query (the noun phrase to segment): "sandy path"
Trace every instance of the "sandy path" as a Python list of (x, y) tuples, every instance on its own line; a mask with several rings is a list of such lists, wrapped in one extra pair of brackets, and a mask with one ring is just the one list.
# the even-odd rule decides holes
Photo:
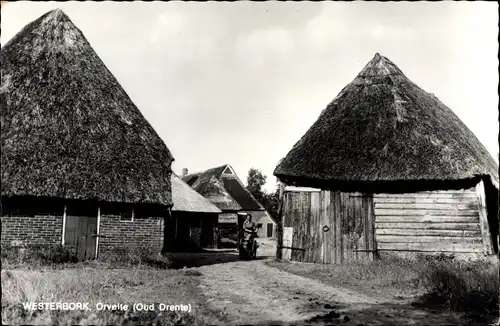
[(197, 269), (203, 274), (200, 287), (207, 296), (209, 303), (213, 308), (223, 311), (231, 324), (254, 324), (263, 323), (302, 324), (311, 318), (315, 318), (314, 324), (377, 325), (466, 325), (458, 317), (437, 312), (424, 311), (411, 306), (406, 302), (371, 297), (350, 290), (328, 286), (315, 280), (291, 274), (266, 265), (264, 260), (239, 261), (203, 266)]

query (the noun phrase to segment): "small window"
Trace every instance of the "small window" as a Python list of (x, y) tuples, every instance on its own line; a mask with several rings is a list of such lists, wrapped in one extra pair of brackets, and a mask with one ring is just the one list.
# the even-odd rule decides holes
[(262, 228), (263, 223), (262, 225), (262, 223), (258, 223), (258, 228)]
[(223, 174), (232, 175), (233, 175), (233, 174), (230, 168), (228, 167), (230, 166), (226, 167), (224, 171), (223, 170)]
[(128, 209), (126, 209), (122, 211), (121, 210), (120, 217), (120, 221), (127, 222), (132, 222), (134, 219), (134, 209), (132, 208)]

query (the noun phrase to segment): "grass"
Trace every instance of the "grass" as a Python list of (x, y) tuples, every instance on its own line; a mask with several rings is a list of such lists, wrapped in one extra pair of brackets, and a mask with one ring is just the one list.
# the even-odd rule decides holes
[(444, 256), (430, 257), (421, 256), (416, 259), (403, 259), (394, 257), (366, 263), (335, 265), (322, 265), (302, 263), (285, 263), (274, 261), (268, 264), (294, 274), (315, 279), (334, 286), (349, 288), (367, 294), (371, 294), (389, 299), (409, 299), (414, 306), (440, 308), (448, 311), (466, 313), (479, 319), (498, 315), (499, 282), (498, 261), (467, 261), (448, 258)]
[(99, 262), (91, 260), (83, 262), (79, 260), (75, 251), (62, 246), (42, 247), (15, 247), (2, 245), (1, 255), (2, 269), (30, 269), (51, 268), (55, 269), (70, 268), (77, 268), (87, 266), (97, 266), (108, 269), (119, 268), (142, 267), (152, 267), (162, 269), (168, 269), (177, 268), (175, 261), (170, 260), (168, 256), (163, 256), (159, 255), (156, 249), (146, 246), (141, 246), (134, 248), (119, 248), (100, 257)]
[[(1, 274), (2, 296), (2, 324), (16, 325), (23, 324), (37, 325), (56, 324), (68, 325), (72, 324), (89, 325), (101, 324), (162, 325), (220, 324), (225, 320), (222, 314), (209, 308), (202, 292), (198, 286), (201, 274), (198, 270), (182, 269), (167, 269), (175, 263), (166, 258), (149, 255), (147, 249), (140, 249), (102, 261), (75, 262), (70, 253), (65, 253), (56, 248), (43, 254), (33, 250), (26, 250), (18, 257), (2, 247), (2, 270)], [(87, 303), (91, 311), (31, 310), (27, 309), (22, 305), (31, 302), (74, 302)], [(159, 303), (168, 304), (191, 304), (191, 312), (172, 311), (160, 311)], [(127, 304), (130, 310), (100, 311), (95, 308), (98, 302), (108, 304)], [(154, 311), (132, 311), (131, 307), (134, 303), (155, 304)]]

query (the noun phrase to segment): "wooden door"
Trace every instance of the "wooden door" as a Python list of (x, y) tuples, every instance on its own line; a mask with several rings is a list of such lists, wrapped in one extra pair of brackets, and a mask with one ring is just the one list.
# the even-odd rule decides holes
[[(292, 253), (287, 253), (291, 260), (324, 264), (339, 263), (350, 261), (356, 261), (373, 260), (376, 248), (374, 230), (374, 223), (373, 200), (372, 196), (358, 193), (346, 193), (327, 191), (295, 191), (285, 192), (284, 197), (283, 220), (284, 244)], [(291, 239), (291, 245), (285, 245), (285, 230), (293, 233), (288, 235)], [(283, 257), (285, 257), (285, 251), (283, 251)]]
[(273, 235), (273, 225), (272, 223), (268, 223), (267, 226), (267, 237), (272, 237)]
[(374, 259), (374, 253), (376, 249), (375, 242), (375, 232), (374, 228), (375, 224), (373, 206), (373, 196), (369, 194), (353, 193), (340, 193), (342, 209), (342, 217), (340, 220), (341, 238), (338, 243), (341, 243), (341, 249), (342, 255), (341, 262), (348, 261), (370, 261)]
[(97, 220), (97, 216), (78, 216), (66, 215), (65, 239), (64, 243), (65, 247), (75, 249), (79, 260), (96, 259), (96, 248)]

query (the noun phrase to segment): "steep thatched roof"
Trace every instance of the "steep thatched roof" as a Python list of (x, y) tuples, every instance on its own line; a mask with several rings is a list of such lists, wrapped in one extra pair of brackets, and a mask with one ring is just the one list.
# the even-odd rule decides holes
[[(217, 190), (220, 196), (224, 195), (225, 198), (231, 197), (234, 202), (243, 210), (264, 210), (263, 206), (260, 204), (246, 188), (236, 174), (233, 168), (228, 164), (226, 164), (221, 166), (209, 169), (202, 172), (186, 175), (183, 179), (196, 190), (201, 193), (201, 189), (211, 189), (215, 192), (221, 185), (223, 189)], [(219, 185), (216, 188), (215, 185)], [(219, 206), (219, 208), (224, 209)]]
[(442, 187), (446, 182), (477, 179), (481, 177), (489, 176), (493, 182), (498, 184), (498, 166), (482, 144), (458, 117), (432, 94), (427, 93), (408, 79), (394, 63), (377, 53), (354, 80), (343, 89), (321, 114), (318, 119), (278, 165), (273, 174), (290, 185), (313, 186), (359, 184), (369, 184), (413, 181), (423, 186), (436, 182), (434, 186)]
[(238, 203), (227, 191), (224, 187), (223, 182), (215, 177), (209, 175), (198, 178), (196, 182), (191, 187), (219, 208), (224, 211), (237, 211), (243, 209)]
[(172, 205), (170, 176), (173, 158), (169, 150), (140, 112), (89, 44), (82, 33), (61, 10), (56, 10), (48, 13), (29, 24), (1, 49), (1, 107), (2, 180), (1, 191), (3, 196), (22, 195), (43, 196), (76, 199), (92, 199), (113, 202), (146, 203)]
[(172, 211), (194, 212), (205, 213), (221, 213), (221, 210), (211, 203), (210, 201), (193, 189), (176, 175), (172, 172), (172, 190), (173, 204)]

